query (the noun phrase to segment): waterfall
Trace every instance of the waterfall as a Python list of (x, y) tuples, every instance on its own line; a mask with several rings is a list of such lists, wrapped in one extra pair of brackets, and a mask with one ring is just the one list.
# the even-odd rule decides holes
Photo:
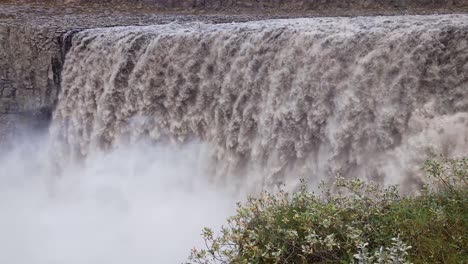
[(100, 28), (68, 32), (59, 43), (64, 51), (54, 58), (50, 79), (61, 86), (48, 135), (24, 129), (8, 150), (0, 150), (0, 263), (24, 264), (181, 263), (186, 261), (192, 247), (202, 248), (205, 243), (200, 235), (203, 226), (217, 228), (236, 212), (235, 204), (262, 189), (274, 192), (279, 187), (289, 192), (304, 178), (314, 191), (319, 181), (332, 181), (338, 172), (344, 176), (371, 179), (383, 184), (399, 184), (403, 192), (412, 192), (425, 182), (420, 169), (423, 161), (440, 154), (449, 157), (468, 156), (468, 15), (285, 19), (225, 24), (175, 23), (153, 26)]
[(358, 176), (393, 183), (417, 183), (417, 170), (424, 159), (437, 153), (449, 156), (466, 154), (468, 146), (468, 15), (448, 15), (443, 16), (420, 16), (290, 19), (228, 24), (179, 23), (141, 27), (123, 27), (92, 29), (75, 34), (64, 65), (61, 95), (54, 116), (52, 131), (56, 138), (67, 146), (67, 151), (79, 155), (86, 155), (95, 148), (106, 149), (148, 138), (156, 142), (185, 142), (199, 140), (210, 144), (218, 175), (244, 175), (254, 172), (267, 185), (283, 183), (288, 176), (312, 180), (340, 173), (348, 177)]

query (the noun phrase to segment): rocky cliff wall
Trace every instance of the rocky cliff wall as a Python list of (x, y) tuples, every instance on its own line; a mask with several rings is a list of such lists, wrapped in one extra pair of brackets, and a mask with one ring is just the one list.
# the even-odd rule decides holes
[[(142, 4), (151, 4), (169, 8), (179, 7), (205, 9), (230, 9), (228, 8), (256, 9), (289, 10), (287, 11), (298, 10), (328, 10), (330, 11), (338, 9), (371, 9), (375, 10), (394, 9), (421, 8), (443, 8), (468, 7), (468, 1), (464, 0), (138, 0), (136, 1), (120, 1), (123, 2), (132, 2)], [(82, 0), (78, 2), (93, 2)]]
[(53, 104), (56, 98), (59, 87), (59, 73), (61, 61), (60, 55), (59, 40), (60, 32), (56, 32), (54, 29), (13, 25), (0, 24), (0, 86), (1, 96), (0, 113), (19, 113), (33, 111), (44, 108), (50, 108)]
[[(100, 5), (109, 6), (122, 5), (129, 8), (153, 7), (159, 9), (173, 9), (198, 10), (202, 9), (207, 10), (222, 10), (231, 12), (238, 11), (256, 11), (260, 10), (281, 11), (319, 11), (327, 13), (343, 13), (345, 9), (357, 11), (362, 10), (369, 10), (387, 12), (393, 10), (403, 11), (406, 10), (431, 10), (440, 9), (453, 10), (463, 8), (468, 8), (468, 0), (103, 0), (73, 0), (63, 1), (51, 0), (46, 2), (57, 5), (71, 5), (78, 4), (82, 6), (87, 5)], [(44, 3), (44, 1), (29, 1), (27, 0), (22, 2)]]
[(51, 111), (56, 100), (60, 84), (60, 74), (62, 61), (60, 50), (60, 36), (62, 32), (54, 28), (40, 27), (34, 27), (27, 25), (0, 23), (0, 138), (6, 141), (18, 132), (18, 127), (23, 126), (38, 128), (44, 125), (50, 118)]

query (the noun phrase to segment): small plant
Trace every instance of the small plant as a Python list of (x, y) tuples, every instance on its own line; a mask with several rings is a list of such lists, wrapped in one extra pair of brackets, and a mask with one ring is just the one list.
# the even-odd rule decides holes
[(384, 189), (373, 183), (366, 183), (358, 179), (348, 180), (338, 176), (332, 190), (322, 187), (319, 194), (312, 193), (304, 183), (298, 191), (291, 194), (281, 191), (275, 194), (264, 192), (257, 197), (249, 197), (244, 205), (239, 202), (236, 215), (228, 219), (227, 223), (218, 234), (206, 227), (202, 233), (206, 243), (206, 249), (193, 249), (188, 263), (358, 263), (465, 263), (468, 258), (468, 211), (467, 194), (468, 158), (454, 160), (437, 160), (427, 161), (424, 166), (431, 182), (419, 196), (411, 197), (401, 197), (395, 185)]
[(392, 243), (391, 247), (387, 248), (382, 247), (378, 250), (373, 252), (373, 254), (367, 250), (368, 243), (365, 243), (358, 246), (359, 252), (353, 256), (357, 259), (357, 263), (362, 264), (366, 264), (379, 263), (377, 264), (386, 263), (409, 263), (407, 260), (408, 253), (407, 250), (411, 249), (411, 246), (407, 246), (403, 241), (401, 241), (399, 237), (395, 238), (392, 238)]

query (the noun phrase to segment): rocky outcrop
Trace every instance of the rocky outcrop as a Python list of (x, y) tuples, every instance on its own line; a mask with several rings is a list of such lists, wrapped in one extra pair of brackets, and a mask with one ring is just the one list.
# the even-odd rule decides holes
[(425, 8), (451, 8), (468, 7), (468, 1), (464, 0), (374, 0), (142, 0), (138, 1), (120, 1), (123, 2), (132, 2), (157, 5), (162, 7), (169, 8), (179, 7), (201, 9), (223, 9), (238, 8), (242, 10), (268, 9), (278, 11), (295, 11), (299, 10), (304, 11), (324, 10), (333, 11), (337, 9), (370, 10), (386, 10), (390, 9), (399, 10)]
[[(45, 2), (52, 4), (67, 5), (99, 5), (110, 6), (121, 5), (128, 8), (154, 8), (160, 10), (172, 10), (176, 9), (193, 10), (221, 10), (231, 12), (243, 12), (248, 11), (269, 10), (274, 12), (281, 11), (308, 11), (318, 11), (328, 13), (342, 13), (347, 10), (361, 11), (370, 10), (388, 11), (421, 10), (433, 10), (437, 9), (444, 10), (453, 10), (461, 8), (468, 8), (468, 0), (103, 0), (70, 0), (66, 1), (60, 0), (50, 0)], [(22, 2), (39, 2), (37, 1), (26, 0)]]
[(0, 24), (0, 137), (0, 141), (7, 142), (24, 127), (31, 128), (37, 128), (44, 127), (50, 118), (51, 113), (56, 100), (60, 85), (60, 74), (62, 61), (60, 50), (60, 38), (61, 32), (53, 28), (33, 27), (27, 25), (11, 24)]
[(59, 72), (61, 63), (58, 42), (60, 34), (53, 29), (3, 24), (0, 27), (0, 86), (1, 96), (0, 113), (6, 114), (13, 113), (21, 113), (46, 108), (51, 108), (57, 96), (59, 85)]

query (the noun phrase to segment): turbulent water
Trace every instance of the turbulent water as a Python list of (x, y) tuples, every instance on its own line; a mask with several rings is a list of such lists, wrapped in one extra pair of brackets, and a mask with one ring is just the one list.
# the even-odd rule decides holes
[(305, 178), (312, 182), (331, 176), (339, 172), (349, 177), (356, 176), (409, 186), (418, 182), (418, 168), (424, 159), (436, 154), (451, 156), (468, 154), (468, 15), (448, 15), (444, 16), (412, 16), (390, 17), (291, 19), (232, 24), (173, 24), (143, 27), (122, 27), (85, 30), (75, 35), (64, 66), (62, 89), (57, 109), (54, 115), (53, 133), (66, 150), (78, 156), (86, 156), (96, 148), (107, 149), (149, 138), (156, 142), (181, 142), (202, 141), (210, 146), (213, 172), (216, 177), (249, 177), (259, 185), (268, 186), (288, 182), (288, 178)]

